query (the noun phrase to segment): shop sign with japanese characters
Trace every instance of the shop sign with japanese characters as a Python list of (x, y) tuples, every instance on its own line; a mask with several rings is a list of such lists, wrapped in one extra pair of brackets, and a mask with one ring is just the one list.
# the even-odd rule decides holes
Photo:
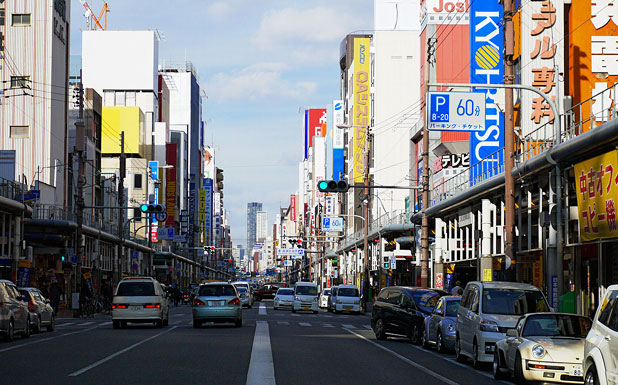
[[(564, 90), (559, 86), (561, 81), (560, 74), (564, 74), (564, 53), (562, 40), (564, 35), (564, 0), (531, 0), (524, 5), (521, 17), (521, 83), (533, 86), (552, 99), (555, 103), (563, 98)], [(521, 97), (521, 124), (522, 134), (526, 136), (554, 119), (554, 113), (545, 99), (536, 93), (522, 90)], [(553, 132), (551, 129), (546, 132)]]
[(580, 241), (590, 241), (598, 239), (618, 237), (618, 231), (616, 219), (616, 210), (615, 206), (618, 201), (618, 151), (614, 150), (575, 165), (575, 179), (577, 194), (580, 236)]

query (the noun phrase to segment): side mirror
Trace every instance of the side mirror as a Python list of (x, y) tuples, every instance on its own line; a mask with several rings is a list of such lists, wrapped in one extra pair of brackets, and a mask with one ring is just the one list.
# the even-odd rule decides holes
[(516, 329), (508, 329), (506, 332), (506, 336), (509, 337), (518, 337), (518, 334)]

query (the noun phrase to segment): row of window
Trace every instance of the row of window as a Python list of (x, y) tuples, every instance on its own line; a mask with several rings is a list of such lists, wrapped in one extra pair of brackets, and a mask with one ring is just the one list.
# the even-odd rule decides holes
[[(11, 25), (14, 26), (30, 26), (31, 24), (31, 14), (12, 14), (11, 17)], [(4, 26), (5, 24), (5, 9), (0, 9), (0, 26)]]

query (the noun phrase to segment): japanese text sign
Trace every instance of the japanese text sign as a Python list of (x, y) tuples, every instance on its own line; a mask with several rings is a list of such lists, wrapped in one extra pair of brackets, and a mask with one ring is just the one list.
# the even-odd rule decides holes
[(575, 165), (575, 181), (576, 185), (579, 219), (580, 241), (590, 241), (598, 239), (618, 237), (618, 233), (615, 204), (618, 200), (618, 151), (614, 150)]

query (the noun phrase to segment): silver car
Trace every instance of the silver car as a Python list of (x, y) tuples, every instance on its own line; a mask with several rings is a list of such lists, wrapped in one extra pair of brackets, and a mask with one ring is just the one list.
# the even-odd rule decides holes
[(29, 287), (24, 288), (19, 288), (20, 293), (26, 298), (28, 307), (30, 327), (33, 332), (38, 333), (42, 330), (42, 327), (46, 327), (49, 332), (53, 331), (55, 326), (55, 315), (49, 299), (45, 298), (43, 294), (37, 288)]
[(200, 286), (198, 293), (193, 302), (193, 306), (192, 310), (193, 316), (193, 327), (198, 328), (205, 322), (233, 322), (237, 328), (242, 326), (242, 309), (241, 302), (236, 290), (235, 286), (226, 282), (211, 282)]
[(24, 339), (30, 336), (29, 312), (26, 300), (18, 290), (16, 286), (13, 282), (6, 280), (0, 280), (0, 302), (4, 304), (0, 308), (0, 331), (5, 337), (7, 341), (13, 341), (15, 333), (19, 333)]
[(252, 296), (250, 292), (248, 292), (247, 288), (242, 286), (236, 286), (236, 287), (241, 303), (242, 306), (246, 306), (248, 308), (252, 308), (253, 302)]

